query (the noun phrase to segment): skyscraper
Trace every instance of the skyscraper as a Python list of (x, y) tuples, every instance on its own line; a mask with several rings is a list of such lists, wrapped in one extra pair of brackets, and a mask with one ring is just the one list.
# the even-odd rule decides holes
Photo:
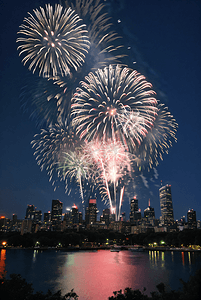
[(144, 218), (145, 218), (149, 219), (147, 220), (155, 218), (155, 212), (153, 207), (151, 207), (150, 203), (150, 199), (148, 205), (148, 206), (144, 211)]
[(33, 205), (28, 205), (26, 211), (26, 215), (25, 219), (34, 220), (35, 216), (35, 206)]
[(161, 212), (161, 221), (163, 225), (168, 226), (172, 225), (174, 224), (173, 207), (172, 202), (171, 185), (169, 185), (167, 184), (159, 189), (160, 202)]
[(78, 207), (74, 204), (72, 207), (71, 217), (72, 219), (72, 223), (74, 224), (78, 224), (79, 222), (79, 214)]
[(46, 213), (44, 213), (44, 223), (47, 224), (45, 223), (50, 223), (51, 219), (51, 215), (50, 211)]
[(37, 223), (41, 222), (42, 218), (42, 214), (41, 210), (35, 210), (35, 214), (34, 219), (36, 223)]
[(133, 199), (131, 199), (130, 204), (130, 222), (133, 223), (138, 220), (141, 219), (141, 211), (142, 210), (138, 209), (138, 200), (136, 196), (135, 195)]
[(108, 226), (110, 222), (110, 209), (108, 208), (104, 209), (103, 208), (103, 213), (101, 217), (100, 216), (100, 220), (106, 224)]
[(196, 215), (196, 211), (192, 210), (194, 209), (189, 209), (191, 210), (188, 210), (187, 215), (188, 228), (191, 229), (197, 229), (197, 224)]
[(65, 214), (64, 215), (64, 219), (62, 220), (66, 221), (67, 224), (71, 224), (72, 222), (72, 210), (69, 208), (67, 208)]
[(96, 223), (97, 219), (97, 212), (96, 199), (89, 199), (89, 204), (87, 208), (86, 206), (85, 220), (87, 225), (88, 224), (92, 224)]
[(62, 215), (63, 203), (58, 200), (52, 200), (52, 205), (51, 216), (51, 220), (53, 227), (58, 225), (60, 224), (62, 219)]

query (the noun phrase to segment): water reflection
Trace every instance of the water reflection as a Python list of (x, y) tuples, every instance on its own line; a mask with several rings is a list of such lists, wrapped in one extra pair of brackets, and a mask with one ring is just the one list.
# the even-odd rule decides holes
[(174, 252), (172, 250), (171, 253), (172, 262), (174, 262)]
[(32, 258), (33, 263), (35, 263), (37, 256), (38, 250), (34, 250), (33, 253), (33, 260)]
[(191, 253), (189, 251), (188, 253), (189, 265), (191, 265)]
[(160, 266), (158, 267), (163, 268), (165, 267), (165, 255), (163, 251), (149, 251), (149, 256), (150, 266), (152, 267), (156, 267)]
[(185, 263), (184, 252), (181, 252), (182, 258), (182, 263), (184, 267)]
[(165, 264), (169, 264), (170, 262), (170, 257), (171, 259), (171, 263), (175, 263), (175, 257), (177, 262), (178, 258), (181, 262), (183, 267), (187, 266), (190, 267), (194, 262), (195, 264), (195, 253), (193, 252), (175, 251), (170, 251), (172, 252), (166, 251), (168, 252), (160, 251), (149, 251), (149, 256), (150, 266), (154, 268), (155, 267), (165, 268)]
[(5, 268), (6, 264), (6, 249), (1, 249), (0, 254), (0, 279), (4, 278), (6, 276), (6, 272)]
[[(107, 250), (102, 250), (94, 252), (84, 251), (71, 252), (48, 250), (43, 252), (36, 250), (11, 250), (7, 249), (2, 252), (0, 262), (2, 269), (7, 271), (7, 275), (14, 273), (18, 273), (30, 283), (33, 283), (34, 290), (46, 292), (49, 288), (54, 292), (61, 290), (63, 295), (73, 289), (79, 296), (79, 300), (104, 300), (113, 295), (113, 291), (122, 290), (128, 287), (142, 290), (146, 287), (146, 294), (150, 296), (150, 292), (156, 290), (156, 285), (162, 282), (167, 286), (169, 285), (172, 289), (179, 289), (181, 277), (185, 282), (196, 269), (201, 267), (201, 253), (184, 252), (176, 251), (172, 252), (166, 251), (133, 252), (129, 251), (111, 252)], [(5, 262), (5, 253), (6, 255), (6, 265)]]
[[(70, 261), (74, 260), (74, 264), (66, 264), (60, 267), (61, 275), (56, 282), (56, 286), (55, 290), (61, 289), (62, 291), (67, 292), (73, 288), (79, 296), (80, 300), (85, 299), (83, 300), (92, 299), (97, 300), (108, 299), (108, 297), (113, 295), (113, 291), (115, 291), (129, 287), (142, 290), (145, 286), (149, 291), (153, 291), (152, 286), (155, 286), (155, 277), (153, 277), (148, 266), (149, 261), (147, 253), (132, 253), (129, 251), (113, 252), (102, 250), (96, 252), (74, 253), (70, 254)], [(69, 253), (65, 259), (69, 262)]]

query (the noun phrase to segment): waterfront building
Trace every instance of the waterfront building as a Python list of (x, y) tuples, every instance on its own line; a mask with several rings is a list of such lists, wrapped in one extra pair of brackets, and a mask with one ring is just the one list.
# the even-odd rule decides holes
[(51, 217), (51, 222), (54, 230), (57, 226), (61, 224), (62, 219), (62, 215), (63, 203), (58, 200), (52, 200), (52, 204)]
[(122, 212), (120, 218), (120, 219), (122, 222), (126, 222), (126, 213), (124, 212)]
[(18, 220), (14, 223), (12, 221), (12, 224), (11, 231), (20, 232), (21, 230), (21, 228), (23, 220), (16, 219)]
[(35, 216), (35, 206), (33, 205), (28, 205), (26, 210), (26, 214), (25, 219), (34, 220)]
[(12, 224), (11, 220), (10, 219), (5, 217), (6, 216), (1, 216), (0, 219), (0, 231), (7, 232), (11, 230)]
[(160, 221), (161, 219), (161, 224), (165, 226), (171, 226), (174, 224), (173, 207), (172, 202), (171, 185), (167, 184), (159, 189), (160, 204), (161, 212), (161, 216)]
[(17, 221), (17, 215), (15, 214), (13, 214), (12, 218), (12, 222), (14, 225)]
[(197, 224), (196, 215), (196, 211), (192, 210), (194, 209), (189, 209), (187, 213), (187, 218), (188, 228), (191, 229), (197, 229)]
[(51, 220), (51, 212), (49, 211), (46, 213), (44, 213), (44, 223), (46, 224), (50, 224)]
[(26, 219), (22, 221), (21, 230), (21, 235), (25, 234), (26, 233), (31, 233), (32, 231), (32, 220), (30, 219)]
[(67, 208), (65, 214), (64, 215), (64, 219), (63, 219), (66, 223), (67, 224), (73, 223), (72, 222), (72, 210), (69, 208)]
[(34, 221), (36, 223), (41, 223), (42, 219), (42, 214), (41, 210), (35, 210)]
[(103, 213), (100, 217), (100, 221), (104, 223), (108, 226), (109, 226), (110, 220), (110, 210), (108, 207), (107, 209), (103, 209)]
[(42, 229), (45, 230), (50, 230), (51, 224), (51, 212), (49, 211), (45, 213), (44, 212), (43, 223)]
[(78, 220), (79, 224), (83, 224), (83, 216), (82, 212), (79, 212), (78, 216)]
[(155, 218), (155, 212), (153, 206), (152, 208), (150, 204), (150, 200), (149, 198), (148, 206), (144, 211), (144, 218), (147, 218), (149, 220)]
[(144, 226), (148, 230), (152, 228), (154, 228), (155, 224), (155, 212), (153, 207), (151, 207), (150, 202), (150, 198), (148, 202), (148, 206), (144, 211), (144, 219), (143, 217), (141, 224), (142, 222), (142, 226)]
[(133, 199), (131, 199), (130, 204), (130, 221), (131, 223), (135, 223), (137, 221), (141, 219), (141, 211), (138, 207), (138, 200), (136, 196), (135, 195)]
[(115, 220), (115, 214), (114, 213), (110, 213), (109, 219), (109, 223), (116, 221)]
[(78, 208), (75, 204), (72, 206), (71, 215), (72, 223), (74, 224), (78, 224), (79, 222), (79, 213)]
[(86, 206), (85, 219), (87, 225), (89, 224), (93, 224), (97, 222), (97, 212), (96, 199), (91, 199), (90, 197), (89, 201), (88, 206), (87, 208)]

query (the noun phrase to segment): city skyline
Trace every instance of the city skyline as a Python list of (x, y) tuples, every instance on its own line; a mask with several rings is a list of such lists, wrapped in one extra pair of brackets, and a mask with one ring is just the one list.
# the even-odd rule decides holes
[[(155, 216), (155, 208), (151, 206), (150, 198), (146, 208), (142, 210), (139, 205), (139, 201), (135, 195), (131, 200), (130, 198), (130, 210), (127, 215), (126, 212), (122, 211), (120, 216), (120, 220), (124, 219), (124, 221), (130, 221), (131, 223), (145, 217), (149, 217), (160, 220), (161, 224), (165, 226), (171, 226), (175, 221), (179, 221), (186, 220), (193, 219), (199, 221), (196, 217), (196, 211), (192, 208), (187, 211), (185, 215), (178, 219), (174, 219), (174, 214), (173, 203), (171, 193), (171, 186), (167, 184), (159, 189), (160, 201), (160, 213), (159, 217)], [(109, 208), (104, 208), (102, 211), (98, 210), (97, 199), (89, 198), (85, 205), (85, 212), (83, 211), (83, 207), (75, 204), (75, 203), (70, 207), (63, 207), (63, 203), (59, 199), (51, 200), (50, 210), (42, 212), (39, 207), (39, 209), (33, 204), (28, 204), (26, 208), (25, 217), (21, 219), (38, 220), (42, 221), (50, 217), (51, 221), (53, 222), (59, 218), (60, 221), (65, 220), (65, 216), (70, 212), (74, 215), (73, 211), (77, 211), (77, 213), (82, 214), (82, 219), (89, 224), (101, 220), (104, 214), (104, 211), (108, 211), (110, 215), (112, 214)], [(88, 216), (90, 209), (93, 216), (91, 222), (89, 220), (89, 216)], [(17, 214), (13, 214), (11, 219), (19, 219), (21, 218), (17, 218)], [(73, 218), (77, 218), (75, 223), (78, 223), (78, 215)]]
[[(171, 184), (173, 201), (174, 218), (178, 219), (182, 216), (187, 215), (187, 211), (192, 208), (197, 212), (197, 219), (201, 219), (200, 198), (201, 191), (199, 185), (201, 164), (199, 155), (200, 143), (200, 118), (199, 113), (201, 104), (199, 100), (200, 70), (200, 52), (201, 48), (200, 35), (200, 4), (196, 1), (179, 1), (175, 3), (156, 1), (144, 1), (137, 3), (130, 1), (126, 4), (113, 0), (105, 1), (108, 6), (108, 12), (112, 15), (115, 28), (123, 34), (125, 47), (130, 48), (131, 54), (129, 59), (133, 59), (133, 68), (144, 70), (148, 78), (157, 89), (158, 98), (162, 99), (169, 108), (179, 125), (177, 136), (178, 140), (169, 151), (168, 155), (164, 154), (163, 160), (155, 170), (145, 174), (140, 183), (136, 182), (136, 187), (130, 192), (130, 196), (125, 193), (122, 211), (129, 211), (129, 200), (136, 194), (141, 201), (139, 206), (143, 211), (147, 206), (149, 198), (157, 216), (160, 216), (160, 205), (158, 189), (161, 184)], [(49, 211), (49, 199), (58, 199), (63, 202), (65, 207), (71, 206), (79, 199), (76, 203), (82, 202), (78, 191), (76, 195), (73, 190), (71, 195), (65, 194), (63, 184), (55, 193), (45, 172), (41, 172), (34, 158), (30, 143), (34, 135), (40, 131), (35, 122), (29, 118), (29, 114), (23, 113), (19, 97), (22, 88), (26, 85), (25, 78), (30, 78), (27, 82), (31, 81), (31, 75), (21, 63), (16, 50), (16, 42), (17, 32), (22, 21), (27, 12), (46, 3), (42, 1), (34, 2), (21, 0), (11, 6), (6, 2), (1, 13), (2, 29), (1, 36), (2, 49), (1, 94), (1, 124), (2, 142), (1, 153), (0, 214), (9, 217), (15, 212), (20, 218), (24, 216), (24, 206), (33, 203), (43, 211)], [(106, 208), (99, 198), (98, 206)]]

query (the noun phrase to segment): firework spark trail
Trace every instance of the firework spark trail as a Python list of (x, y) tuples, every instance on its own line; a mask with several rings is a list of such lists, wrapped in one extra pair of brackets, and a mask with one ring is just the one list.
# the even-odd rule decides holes
[(121, 207), (122, 205), (123, 199), (125, 188), (125, 186), (124, 186), (121, 188), (120, 195), (119, 207), (118, 211), (117, 220), (119, 220), (121, 211)]
[(124, 52), (124, 46), (120, 42), (121, 37), (112, 29), (113, 25), (110, 20), (111, 19), (108, 15), (106, 7), (104, 3), (100, 0), (76, 0), (72, 1), (64, 1), (66, 6), (67, 7), (72, 7), (75, 11), (83, 20), (87, 27), (88, 34), (90, 41), (90, 48), (88, 53), (88, 57), (91, 62), (91, 65), (93, 69), (101, 68), (106, 66), (111, 63), (122, 63), (122, 58), (126, 56)]
[(33, 74), (37, 69), (40, 76), (46, 77), (59, 75), (64, 76), (69, 75), (71, 68), (77, 70), (84, 62), (86, 53), (90, 47), (90, 43), (88, 38), (86, 28), (85, 30), (86, 25), (82, 24), (78, 15), (70, 8), (67, 9), (58, 4), (55, 4), (55, 9), (48, 3), (44, 8), (40, 7), (40, 10), (37, 9), (33, 10), (34, 15), (30, 14), (27, 18), (24, 18), (24, 22), (20, 27), (18, 34), (20, 35), (17, 39), (17, 43), (20, 43), (17, 50), (20, 50), (19, 55), (24, 55), (22, 62), (25, 64), (29, 63), (29, 70), (33, 70)]
[[(120, 183), (119, 180), (126, 176), (129, 173), (131, 173), (131, 154), (125, 150), (125, 148), (121, 142), (122, 141), (110, 140), (106, 141), (108, 142), (96, 140), (88, 143), (86, 143), (85, 151), (89, 153), (88, 154), (93, 160), (93, 162), (97, 167), (99, 173), (99, 177), (103, 179), (102, 180), (106, 188), (111, 212), (116, 214), (116, 221), (119, 217), (119, 213), (120, 209), (117, 209), (121, 206), (123, 194), (120, 190), (119, 200), (117, 200), (117, 189)], [(121, 202), (118, 204), (117, 202)]]
[(104, 151), (101, 146), (102, 146), (100, 142), (99, 144), (98, 140), (95, 144), (95, 142), (85, 143), (85, 153), (87, 153), (93, 160), (92, 164), (97, 165), (98, 170), (100, 174), (100, 176), (103, 180), (105, 184), (109, 201), (110, 206), (112, 209), (112, 200), (109, 192), (109, 188), (106, 171), (106, 167), (104, 159)]
[[(144, 79), (146, 78), (136, 71), (132, 71), (119, 65), (115, 66), (111, 65), (101, 70), (96, 71), (95, 74), (91, 73), (86, 77), (85, 81), (81, 81), (81, 88), (77, 88), (76, 92), (72, 100), (72, 124), (76, 127), (76, 131), (80, 136), (81, 139), (91, 140), (95, 138), (102, 138), (106, 140), (109, 138), (121, 140), (126, 146), (134, 148), (141, 142), (148, 131), (152, 127), (157, 115), (157, 100), (152, 96), (156, 93), (151, 89), (152, 85)], [(125, 123), (130, 113), (129, 124)], [(134, 131), (131, 129), (140, 127)]]
[(40, 167), (41, 171), (46, 170), (49, 178), (56, 190), (56, 183), (60, 177), (57, 169), (58, 161), (60, 161), (63, 156), (63, 152), (75, 149), (80, 144), (79, 140), (75, 137), (74, 133), (71, 128), (65, 123), (61, 123), (54, 126), (50, 126), (47, 130), (43, 129), (41, 130), (40, 134), (36, 134), (33, 141), (31, 142), (32, 146), (35, 150), (34, 155), (36, 159), (37, 163)]
[(81, 149), (77, 148), (73, 151), (65, 152), (64, 151), (63, 156), (58, 163), (58, 170), (61, 170), (61, 176), (64, 181), (68, 182), (68, 177), (72, 183), (73, 178), (74, 179), (75, 179), (79, 185), (81, 197), (82, 199), (82, 204), (84, 204), (84, 198), (82, 184), (82, 178), (83, 180), (88, 177), (89, 167), (89, 162), (86, 161), (86, 157), (81, 151)]
[[(60, 60), (65, 58), (66, 54), (62, 52), (62, 56), (58, 55), (49, 65), (48, 57), (56, 51), (58, 47), (50, 47), (48, 54), (44, 61), (44, 65), (48, 70), (48, 81), (43, 80), (34, 83), (30, 79), (29, 86), (34, 84), (33, 88), (25, 90), (26, 93), (23, 98), (26, 102), (24, 106), (31, 103), (31, 115), (37, 118), (38, 123), (42, 124), (46, 122), (46, 125), (55, 124), (55, 119), (61, 120), (69, 119), (71, 99), (79, 83), (90, 71), (99, 67), (103, 67), (111, 63), (121, 63), (121, 59), (126, 55), (120, 50), (124, 48), (120, 43), (120, 37), (112, 29), (112, 25), (105, 9), (105, 5), (99, 0), (96, 1), (92, 0), (77, 0), (73, 1), (62, 1), (64, 8), (59, 19), (59, 12), (56, 16), (56, 7), (59, 11), (59, 6), (55, 6), (55, 12), (58, 31), (61, 26), (64, 33), (65, 26), (62, 27), (63, 20), (61, 16), (66, 12), (72, 8), (79, 16), (86, 25), (87, 35), (90, 42), (90, 48), (85, 45), (83, 52), (85, 56), (84, 63), (80, 64), (75, 69), (65, 62), (66, 67), (60, 70), (60, 66), (63, 66)], [(38, 48), (43, 35), (43, 28), (40, 30), (40, 24), (38, 24), (36, 32), (31, 30), (32, 26), (27, 23), (34, 18), (33, 25), (40, 21), (30, 14), (22, 26), (19, 32), (20, 36), (16, 41), (21, 43), (18, 48), (25, 57), (29, 57), (28, 52), (28, 48), (31, 52), (34, 50), (36, 60), (41, 57), (41, 63), (36, 68), (44, 76), (46, 76), (42, 69), (42, 53), (45, 53), (45, 47), (43, 47), (43, 52), (37, 52), (35, 42)], [(53, 27), (52, 15), (48, 12), (50, 5), (46, 5), (46, 15), (41, 26), (44, 27), (49, 24)], [(52, 41), (57, 34), (52, 30), (51, 32), (44, 29), (49, 33), (48, 37), (44, 32), (44, 38)], [(58, 52), (64, 48), (58, 45), (59, 41), (62, 35), (60, 34), (57, 42), (53, 44), (59, 47)], [(38, 31), (40, 33), (38, 42), (34, 39)], [(69, 51), (68, 58), (70, 58), (73, 51)], [(42, 10), (36, 10), (37, 14), (41, 14)], [(28, 28), (25, 36), (25, 25)], [(29, 32), (31, 36), (28, 40)], [(25, 42), (30, 40), (29, 44)], [(32, 61), (28, 59), (27, 63)], [(81, 61), (77, 59), (78, 64)], [(33, 64), (32, 69), (35, 70)]]
[(150, 169), (159, 164), (159, 158), (163, 161), (163, 154), (168, 152), (169, 148), (172, 147), (173, 141), (175, 142), (177, 141), (176, 134), (178, 126), (177, 122), (164, 104), (158, 104), (158, 113), (155, 120), (153, 128), (148, 133), (141, 144), (136, 149), (135, 153), (139, 160), (139, 163), (143, 166)]
[(65, 91), (57, 84), (57, 80), (54, 78), (47, 78), (49, 79), (33, 76), (31, 73), (31, 76), (27, 76), (28, 83), (23, 88), (20, 96), (23, 110), (24, 112), (29, 113), (31, 119), (33, 119), (36, 123), (37, 127), (48, 127), (62, 121), (60, 115), (64, 116), (63, 120), (66, 120), (65, 115), (61, 103), (65, 104), (65, 112), (69, 114), (70, 108), (70, 98), (65, 98), (68, 101), (64, 101)]

